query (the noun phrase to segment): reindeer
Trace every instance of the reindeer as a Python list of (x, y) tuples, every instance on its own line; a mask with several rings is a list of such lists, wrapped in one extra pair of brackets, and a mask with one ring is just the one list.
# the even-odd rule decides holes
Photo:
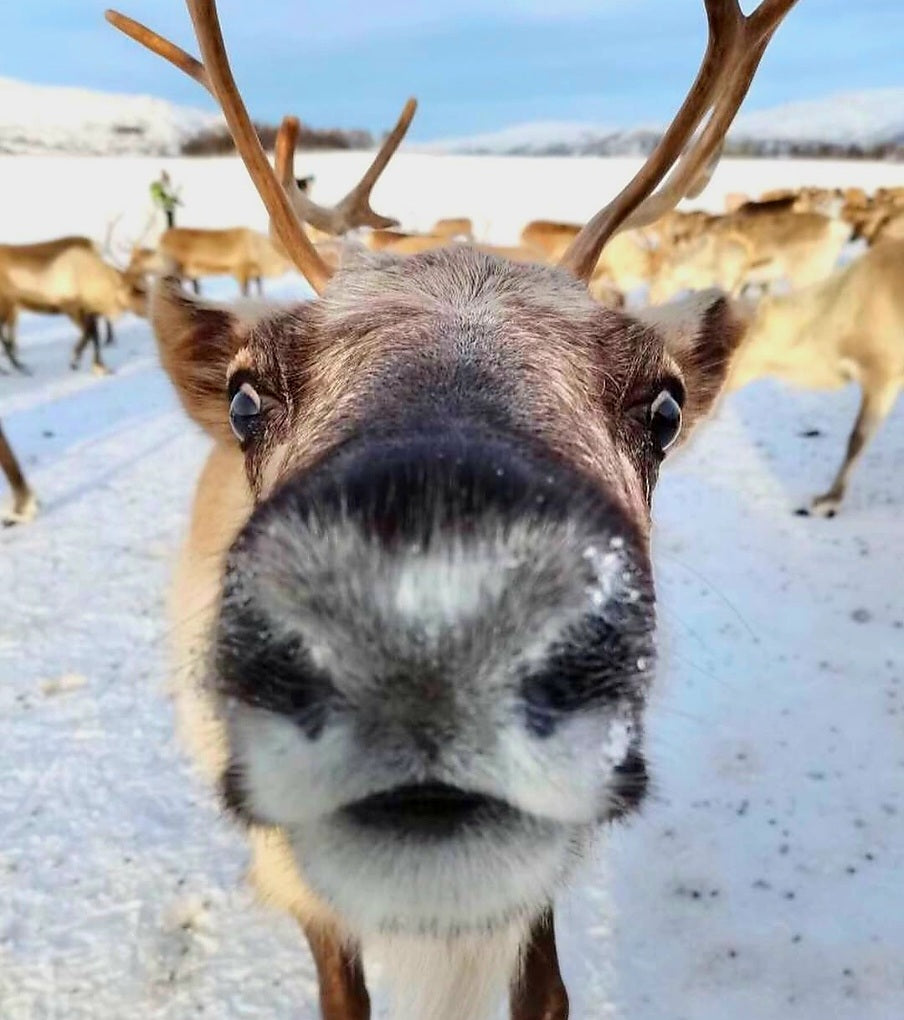
[[(652, 243), (643, 230), (631, 230), (614, 236), (601, 255), (593, 273), (590, 288), (596, 297), (602, 295), (607, 289), (621, 293), (646, 284), (651, 276), (654, 256)], [(521, 245), (528, 250), (534, 249), (543, 254), (545, 260), (554, 261), (558, 259), (581, 230), (581, 225), (534, 219), (525, 226), (520, 235)]]
[(292, 268), (291, 262), (278, 251), (266, 235), (248, 228), (206, 229), (173, 227), (161, 233), (156, 249), (136, 248), (131, 256), (130, 269), (134, 272), (148, 274), (172, 273), (190, 281), (196, 294), (200, 292), (200, 278), (207, 276), (228, 275), (236, 279), (243, 296), (248, 296), (250, 282), (256, 282), (259, 296), (263, 293), (262, 278), (282, 276)]
[(849, 224), (817, 213), (796, 213), (781, 206), (774, 208), (771, 202), (767, 208), (744, 211), (713, 218), (699, 232), (676, 244), (661, 246), (656, 250), (654, 279), (650, 291), (650, 299), (655, 303), (667, 300), (684, 288), (698, 289), (731, 282), (729, 289), (737, 292), (749, 286), (769, 287), (784, 279), (798, 288), (826, 277), (834, 267), (852, 232)]
[[(18, 306), (13, 293), (9, 288), (4, 289), (0, 283), (0, 342), (12, 367), (21, 372), (27, 372), (26, 366), (19, 360), (16, 328), (18, 319)], [(30, 257), (54, 256), (70, 248), (96, 249), (94, 243), (90, 238), (79, 235), (68, 235), (63, 237), (25, 246), (0, 246), (0, 266), (5, 252), (12, 251), (14, 259), (24, 248)]]
[(0, 522), (5, 526), (32, 521), (37, 512), (38, 504), (26, 480), (16, 457), (0, 425), (0, 466), (9, 483), (12, 492), (13, 500), (11, 507), (0, 514)]
[(146, 295), (143, 277), (130, 271), (122, 271), (106, 262), (90, 239), (77, 235), (26, 245), (0, 245), (0, 319), (3, 323), (3, 345), (12, 364), (21, 371), (24, 367), (17, 357), (15, 326), (19, 309), (46, 314), (65, 314), (80, 328), (81, 336), (73, 350), (70, 367), (75, 370), (88, 343), (93, 344), (93, 369), (98, 375), (108, 372), (101, 357), (98, 319), (105, 318), (108, 322), (127, 310), (144, 315)]
[(433, 235), (456, 240), (473, 241), (474, 237), (472, 220), (467, 217), (457, 217), (453, 218), (443, 218), (436, 221), (430, 231)]
[(677, 116), (641, 171), (573, 240), (557, 266), (519, 263), (460, 244), (409, 256), (357, 251), (332, 272), (303, 229), (290, 146), (277, 145), (275, 170), (269, 166), (232, 76), (213, 0), (187, 0), (204, 63), (132, 20), (111, 11), (111, 23), (202, 83), (216, 97), (282, 245), (319, 297), (261, 317), (200, 301), (167, 279), (158, 284), (151, 310), (161, 358), (188, 415), (206, 429), (214, 444), (201, 478), (174, 598), (181, 711), (200, 757), (220, 785), (229, 811), (246, 822), (253, 851), (252, 880), (263, 897), (291, 912), (307, 935), (317, 967), (325, 1020), (365, 1020), (371, 1011), (359, 949), (381, 956), (396, 1018), (485, 1020), (510, 986), (514, 1020), (564, 1020), (569, 1008), (556, 957), (553, 902), (603, 825), (635, 808), (644, 795), (643, 710), (654, 664), (654, 600), (649, 550), (650, 497), (665, 452), (705, 417), (720, 389), (740, 332), (723, 297), (709, 293), (640, 320), (593, 302), (585, 289), (605, 243), (618, 231), (652, 222), (690, 190), (732, 121), (770, 38), (794, 0), (769, 0), (745, 17), (735, 0), (705, 0), (710, 38), (698, 76)]
[(884, 216), (874, 228), (868, 242), (873, 245), (892, 240), (904, 240), (904, 206)]
[(786, 295), (765, 297), (748, 311), (749, 323), (745, 339), (734, 358), (729, 384), (733, 390), (767, 374), (806, 388), (834, 389), (856, 380), (862, 392), (860, 409), (840, 468), (830, 488), (798, 512), (831, 517), (838, 512), (855, 463), (892, 408), (904, 381), (904, 241), (892, 241), (875, 247), (826, 280)]

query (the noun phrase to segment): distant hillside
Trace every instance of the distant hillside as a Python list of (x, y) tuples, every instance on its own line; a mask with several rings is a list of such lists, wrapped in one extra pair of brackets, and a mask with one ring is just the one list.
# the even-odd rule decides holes
[[(0, 154), (164, 155), (217, 155), (234, 151), (232, 140), (221, 116), (202, 110), (180, 106), (154, 97), (99, 92), (75, 88), (37, 85), (0, 77)], [(370, 148), (374, 140), (368, 132), (336, 129), (318, 130), (303, 126), (299, 146), (306, 149)], [(257, 125), (265, 147), (271, 148), (277, 128), (268, 125)]]
[(183, 107), (149, 96), (111, 94), (75, 88), (38, 85), (0, 77), (0, 153), (23, 154), (62, 153), (108, 155), (121, 154), (176, 155), (188, 138), (221, 125), (222, 118), (201, 110)]
[[(0, 154), (64, 153), (109, 155), (124, 154), (167, 155), (224, 153), (232, 150), (231, 142), (220, 115), (147, 96), (106, 93), (75, 88), (38, 85), (0, 77)], [(792, 103), (739, 115), (725, 150), (730, 154), (904, 158), (904, 87), (836, 94), (819, 100)], [(408, 146), (419, 151), (508, 155), (642, 155), (648, 153), (659, 138), (662, 125), (643, 125), (627, 128), (569, 122), (538, 122), (514, 126), (496, 132)], [(302, 140), (302, 148), (368, 148), (374, 142), (368, 132), (334, 129), (310, 130)], [(272, 140), (273, 126), (259, 127), (265, 144)]]
[[(744, 155), (779, 155), (904, 158), (904, 87), (835, 94), (820, 100), (791, 103), (740, 115), (728, 137), (726, 152)], [(425, 151), (456, 153), (526, 155), (644, 155), (650, 151), (660, 136), (662, 126), (648, 125), (628, 129), (572, 122), (537, 122), (510, 127), (497, 132), (439, 141), (418, 147)]]

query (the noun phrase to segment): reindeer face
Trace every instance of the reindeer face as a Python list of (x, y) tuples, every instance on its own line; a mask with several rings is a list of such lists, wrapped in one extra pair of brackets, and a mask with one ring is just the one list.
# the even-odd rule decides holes
[(221, 606), (211, 641), (211, 683), (224, 705), (232, 760), (224, 783), (231, 807), (253, 822), (283, 828), (310, 883), (348, 919), (367, 929), (450, 931), (495, 925), (545, 904), (586, 847), (597, 824), (632, 808), (644, 794), (641, 716), (654, 662), (652, 582), (648, 552), (649, 500), (665, 447), (704, 413), (718, 391), (736, 335), (723, 301), (701, 300), (656, 327), (594, 304), (582, 286), (560, 270), (512, 264), (462, 247), (408, 258), (363, 256), (338, 274), (322, 299), (248, 325), (171, 290), (158, 295), (153, 313), (164, 362), (189, 412), (222, 443), (241, 443), (253, 507), (226, 559)]
[(148, 313), (148, 287), (143, 275), (126, 272), (123, 276), (121, 302), (125, 309), (140, 317), (146, 317)]

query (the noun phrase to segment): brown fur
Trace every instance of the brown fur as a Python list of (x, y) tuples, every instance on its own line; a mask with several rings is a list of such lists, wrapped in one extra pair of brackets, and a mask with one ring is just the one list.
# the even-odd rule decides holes
[[(498, 382), (498, 389), (470, 393), (476, 407), (488, 403), (587, 475), (598, 479), (630, 515), (640, 533), (647, 534), (650, 478), (641, 464), (638, 433), (628, 408), (645, 400), (664, 375), (680, 377), (687, 391), (685, 418), (687, 430), (704, 416), (717, 394), (739, 334), (724, 301), (702, 294), (678, 309), (652, 310), (646, 323), (600, 307), (564, 272), (529, 264), (518, 265), (463, 245), (406, 258), (360, 254), (341, 268), (322, 299), (248, 323), (229, 311), (197, 303), (172, 284), (164, 283), (153, 304), (153, 322), (163, 362), (189, 414), (207, 430), (217, 443), (200, 479), (190, 532), (174, 593), (177, 682), (182, 727), (211, 778), (222, 774), (227, 756), (220, 712), (196, 676), (216, 609), (226, 551), (255, 506), (287, 478), (324, 457), (379, 409), (381, 426), (415, 392), (445, 387), (464, 363), (481, 363)], [(327, 940), (354, 940), (339, 917), (308, 888), (280, 832), (252, 829), (252, 879), (261, 897), (287, 910)], [(279, 403), (264, 441), (243, 457), (227, 425), (227, 375), (239, 369), (252, 372)], [(335, 994), (361, 999), (353, 975)]]
[[(369, 232), (365, 239), (367, 246), (374, 251), (384, 251), (399, 255), (411, 255), (463, 243), (451, 237), (438, 234), (411, 234), (390, 230)], [(522, 243), (517, 246), (500, 246), (480, 243), (472, 245), (477, 250), (519, 262), (553, 264), (567, 246), (568, 240), (575, 236), (579, 228), (568, 225), (555, 225), (568, 227), (568, 233), (560, 235), (561, 239), (544, 246), (522, 236)], [(608, 307), (619, 308), (624, 307), (624, 294), (612, 280), (607, 263), (601, 272), (594, 275), (589, 284), (591, 295), (600, 303)], [(618, 247), (619, 237), (615, 237), (611, 245)]]

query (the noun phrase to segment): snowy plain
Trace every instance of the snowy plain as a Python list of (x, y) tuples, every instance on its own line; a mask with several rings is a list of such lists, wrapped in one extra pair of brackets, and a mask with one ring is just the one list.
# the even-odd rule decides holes
[[(656, 790), (640, 816), (607, 835), (559, 911), (561, 954), (575, 1018), (641, 1020), (897, 1020), (904, 1008), (904, 401), (867, 452), (841, 517), (827, 521), (795, 517), (791, 511), (831, 479), (856, 411), (856, 392), (805, 394), (764, 380), (727, 399), (705, 431), (665, 469), (653, 510), (664, 658), (648, 725)], [(314, 1020), (317, 1014), (313, 966), (292, 922), (257, 906), (241, 879), (246, 857), (242, 841), (175, 745), (166, 691), (166, 583), (207, 441), (184, 418), (159, 367), (146, 323), (122, 320), (107, 380), (67, 371), (71, 327), (55, 319), (23, 316), (22, 351), (33, 376), (0, 376), (0, 417), (43, 503), (34, 525), (0, 532), (0, 1016), (5, 1020), (183, 1020), (194, 1017)], [(80, 231), (102, 239), (111, 220), (122, 240), (139, 236), (147, 217), (147, 184), (165, 165), (183, 190), (185, 225), (264, 225), (258, 202), (236, 160), (0, 158), (0, 240), (23, 241)], [(629, 159), (497, 159), (401, 154), (375, 192), (374, 205), (421, 229), (441, 215), (470, 214), (482, 238), (509, 244), (529, 217), (584, 218), (623, 182), (637, 163)], [(726, 193), (802, 183), (878, 185), (900, 183), (901, 167), (867, 163), (726, 161), (698, 203), (718, 209)], [(323, 202), (339, 196), (360, 170), (364, 156), (320, 154), (303, 161)], [(275, 298), (302, 298), (305, 285), (290, 276), (268, 288)], [(232, 296), (229, 282), (206, 287), (209, 294)]]

